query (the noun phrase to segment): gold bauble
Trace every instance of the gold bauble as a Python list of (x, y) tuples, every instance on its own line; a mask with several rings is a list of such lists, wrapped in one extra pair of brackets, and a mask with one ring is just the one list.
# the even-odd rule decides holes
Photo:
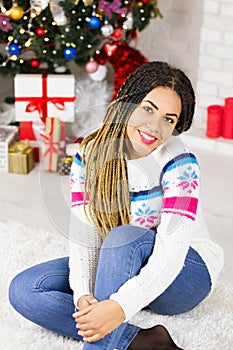
[(94, 0), (83, 0), (84, 5), (87, 6), (91, 6), (94, 2)]
[(17, 5), (18, 4), (14, 4), (10, 10), (10, 14), (9, 14), (11, 19), (14, 20), (19, 20), (23, 17), (24, 13), (24, 11), (22, 7)]

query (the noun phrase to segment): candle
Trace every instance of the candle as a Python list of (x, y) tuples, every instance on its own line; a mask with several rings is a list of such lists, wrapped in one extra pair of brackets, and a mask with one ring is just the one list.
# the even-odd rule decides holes
[(223, 113), (223, 107), (219, 105), (212, 105), (207, 108), (207, 125), (206, 136), (210, 138), (217, 138), (221, 136), (221, 132)]
[(222, 135), (224, 138), (233, 139), (233, 97), (229, 97), (225, 99), (224, 113), (222, 131)]

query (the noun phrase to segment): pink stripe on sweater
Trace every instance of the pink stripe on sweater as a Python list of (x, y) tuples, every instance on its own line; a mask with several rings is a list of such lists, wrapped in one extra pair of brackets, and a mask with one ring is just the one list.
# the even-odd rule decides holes
[(166, 209), (173, 209), (185, 211), (194, 214), (196, 214), (197, 209), (198, 199), (197, 198), (189, 197), (168, 197), (170, 198), (165, 198), (163, 204), (163, 211), (166, 211)]
[(176, 212), (167, 210), (163, 210), (163, 213), (168, 213), (175, 214), (186, 217), (194, 221), (195, 219), (195, 218), (187, 213)]
[[(77, 202), (84, 201), (84, 192), (72, 192), (72, 203)], [(88, 193), (86, 196), (86, 199), (88, 202), (89, 198)]]

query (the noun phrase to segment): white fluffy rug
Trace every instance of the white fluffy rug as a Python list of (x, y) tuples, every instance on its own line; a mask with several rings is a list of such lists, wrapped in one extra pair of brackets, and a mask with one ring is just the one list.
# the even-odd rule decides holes
[[(82, 349), (82, 343), (56, 335), (26, 320), (14, 311), (9, 304), (7, 295), (9, 283), (15, 274), (24, 269), (34, 264), (47, 260), (67, 255), (68, 251), (67, 246), (67, 239), (59, 234), (49, 232), (45, 230), (29, 227), (19, 222), (2, 220), (0, 223), (1, 252), (0, 257), (1, 275), (0, 296), (1, 294), (0, 315), (0, 348), (6, 350), (39, 350), (43, 349), (48, 350), (75, 350)], [(178, 316), (161, 316), (145, 311), (140, 312), (133, 318), (133, 322), (144, 328), (157, 324), (163, 324), (168, 328), (175, 342), (186, 350), (232, 350), (233, 338), (233, 286), (227, 285), (220, 281), (217, 287), (210, 297), (194, 310), (185, 314)]]

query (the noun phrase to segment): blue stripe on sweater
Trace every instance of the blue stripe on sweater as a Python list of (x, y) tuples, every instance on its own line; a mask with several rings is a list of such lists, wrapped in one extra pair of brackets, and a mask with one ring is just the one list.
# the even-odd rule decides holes
[(77, 165), (83, 167), (82, 160), (81, 161), (81, 156), (77, 153), (75, 156), (74, 161)]
[(130, 200), (133, 202), (144, 200), (152, 199), (153, 198), (160, 197), (162, 195), (162, 191), (160, 187), (161, 186), (157, 186), (149, 190), (142, 191), (136, 192), (130, 192)]
[(161, 183), (162, 179), (162, 178), (165, 173), (166, 172), (170, 171), (180, 166), (187, 164), (194, 164), (198, 165), (198, 162), (195, 156), (191, 153), (184, 153), (186, 154), (182, 154), (176, 157), (167, 163), (164, 167), (161, 173), (160, 180)]

